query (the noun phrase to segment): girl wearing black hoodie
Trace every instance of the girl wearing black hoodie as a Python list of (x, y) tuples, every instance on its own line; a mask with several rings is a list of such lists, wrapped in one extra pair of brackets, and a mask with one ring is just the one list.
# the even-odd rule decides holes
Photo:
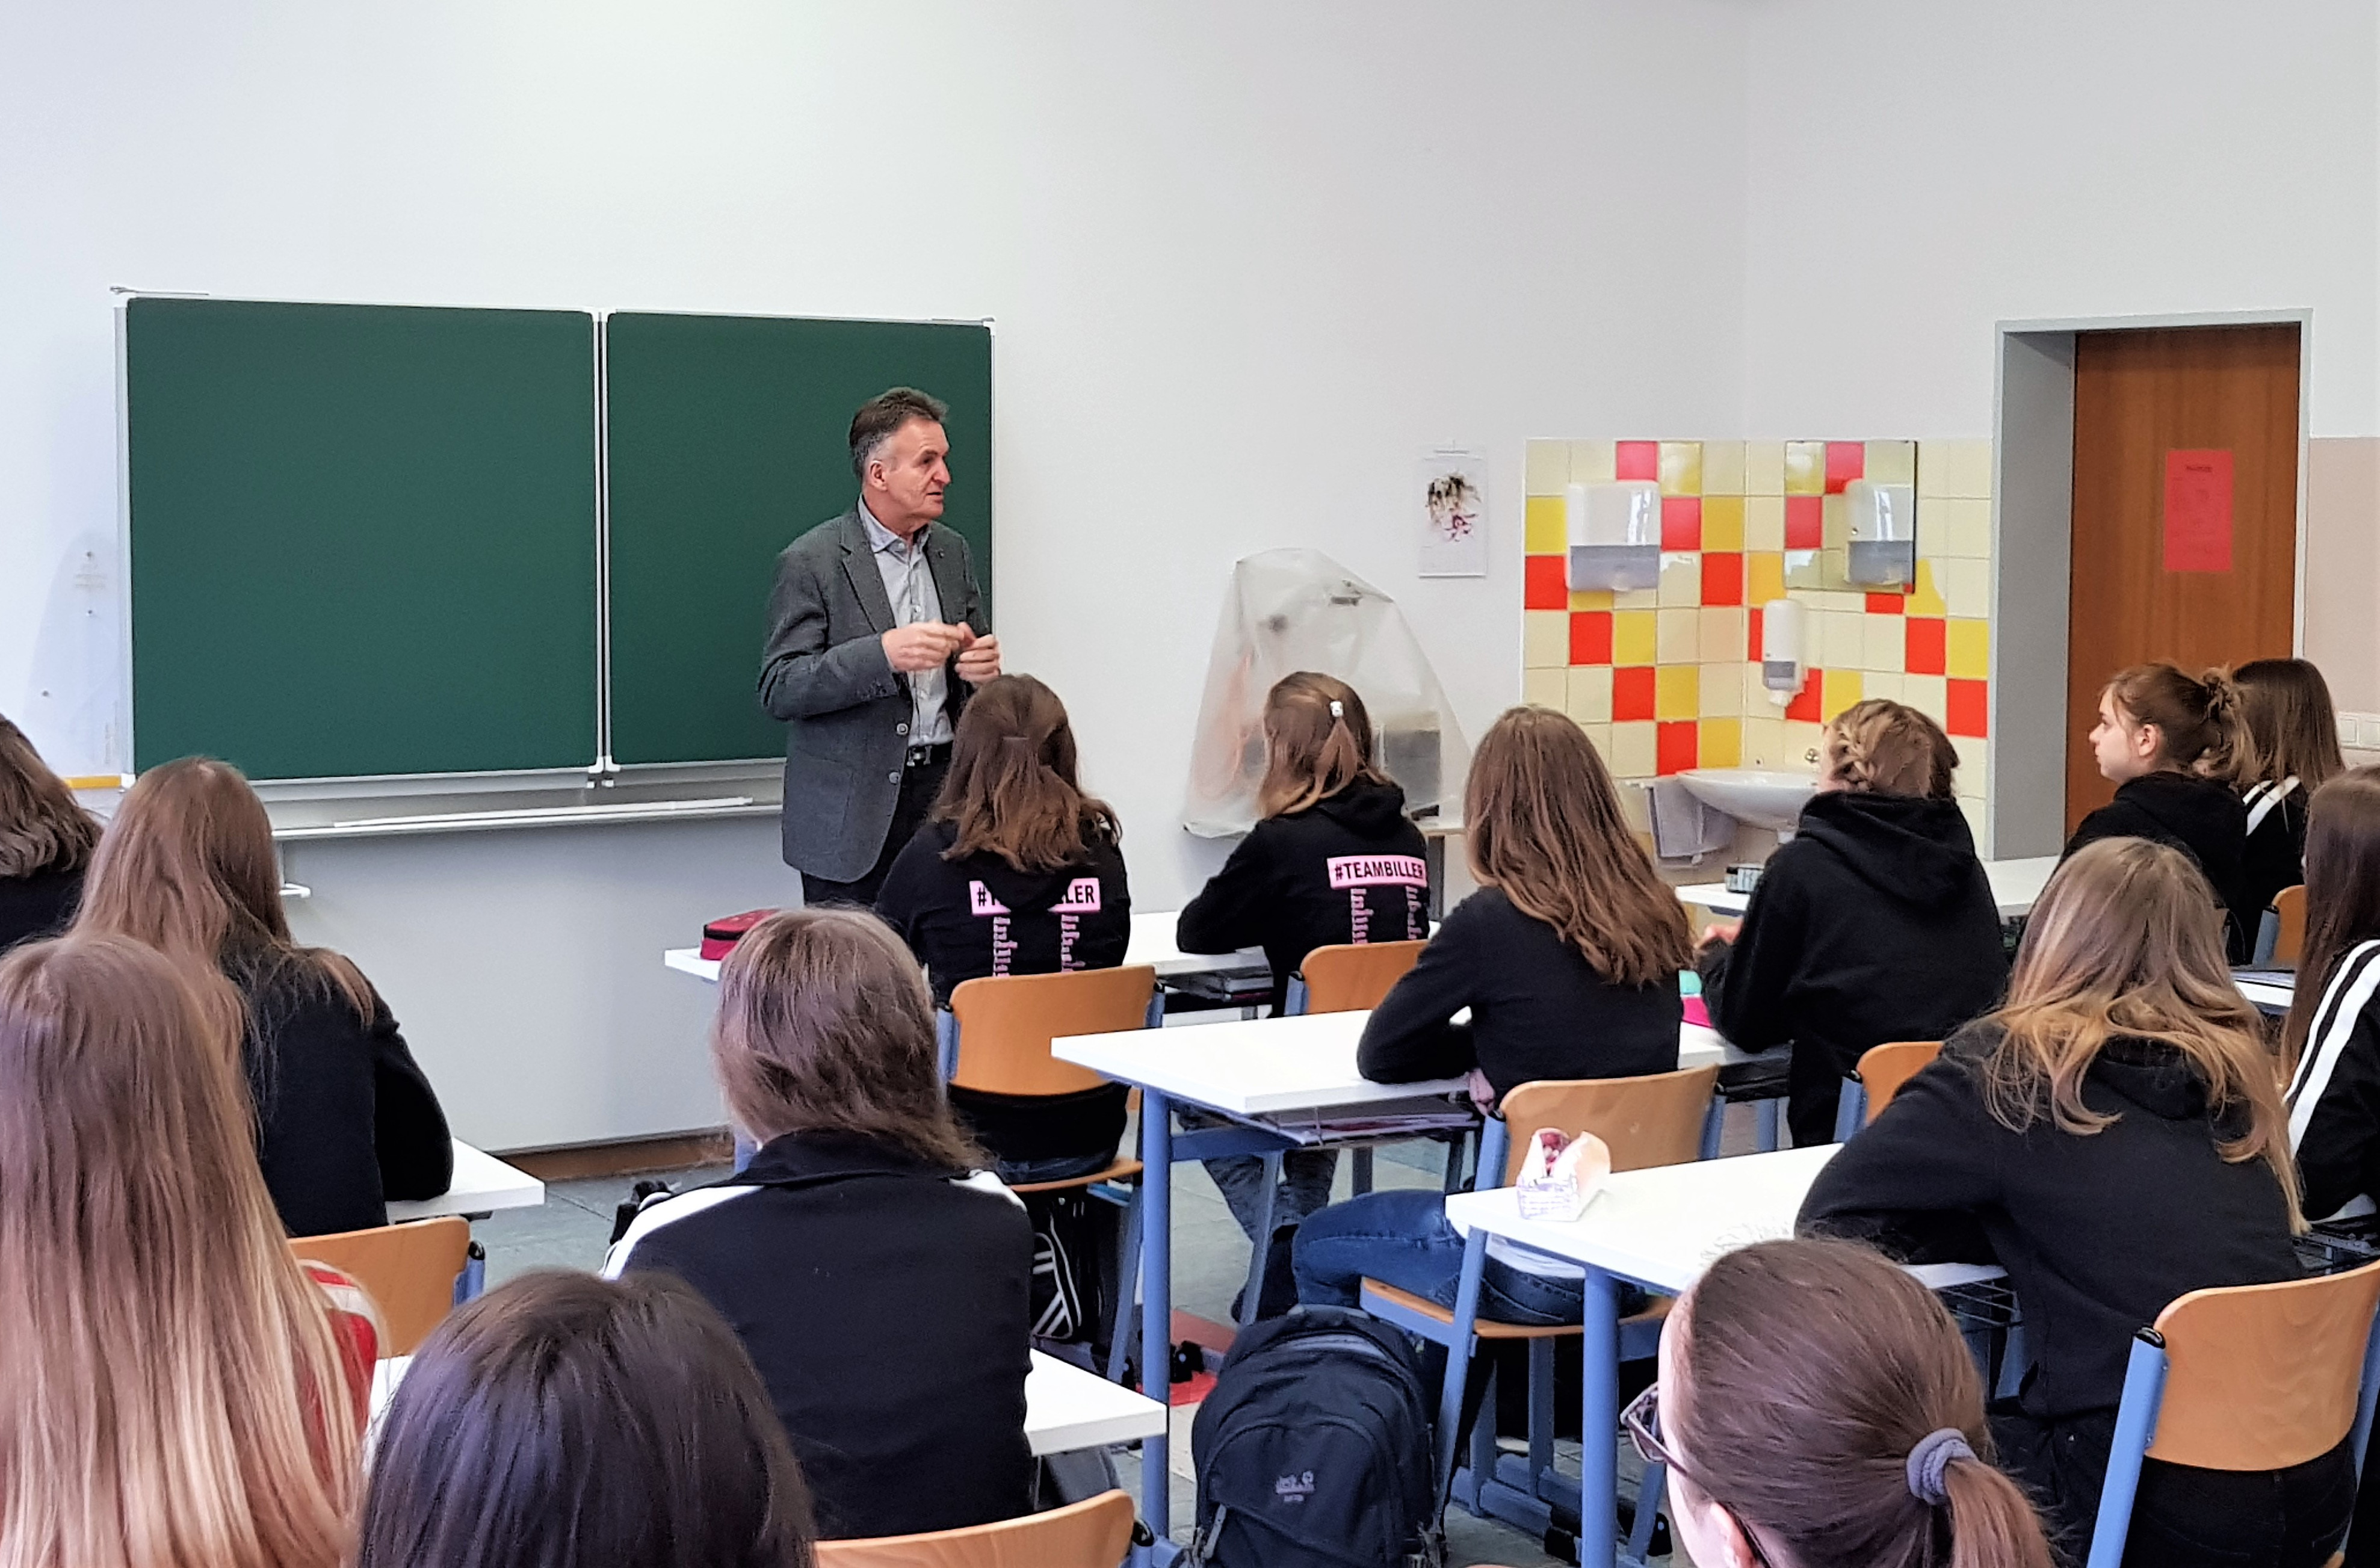
[(2307, 932), (2295, 991), (2282, 1039), (2283, 1061), (2293, 1064), (2288, 1093), (2290, 1135), (2307, 1213), (2319, 1219), (2366, 1209), (2380, 1196), (2380, 768), (2359, 768), (2343, 773), (2313, 793), (2306, 844)]
[(2321, 671), (2308, 661), (2291, 658), (2251, 661), (2232, 672), (2254, 760), (2240, 770), (2247, 812), (2243, 868), (2250, 911), (2262, 912), (2282, 889), (2304, 883), (2310, 799), (2324, 784), (2345, 771), (2332, 700)]
[[(1282, 678), (1269, 692), (1263, 717), (1269, 765), (1258, 792), (1259, 820), (1220, 869), (1179, 915), (1176, 943), (1185, 953), (1226, 953), (1253, 945), (1264, 949), (1272, 973), (1271, 1012), (1282, 1013), (1291, 978), (1312, 950), (1330, 945), (1427, 938), (1428, 890), (1424, 834), (1404, 814), (1404, 793), (1378, 769), (1374, 732), (1361, 699), (1350, 686), (1330, 675), (1302, 671)], [(1277, 1227), (1292, 1224), (1328, 1203), (1338, 1156), (1333, 1150), (1292, 1150), (1282, 1157), (1283, 1184), (1274, 1208)], [(1243, 1229), (1253, 1238), (1261, 1199), (1262, 1161), (1253, 1156), (1205, 1161)]]
[(79, 806), (67, 785), (46, 765), (20, 729), (0, 715), (0, 952), (23, 942), (62, 931), (73, 917), (88, 865), (100, 839), (100, 822)]
[(1996, 904), (1952, 786), (1957, 750), (1930, 717), (1897, 702), (1870, 699), (1843, 711), (1824, 733), (1820, 788), (1804, 808), (1796, 834), (1770, 857), (1740, 926), (1713, 925), (1697, 961), (1713, 1025), (1741, 1050), (1756, 1051), (1792, 1042), (1788, 1118), (1797, 1147), (1831, 1141), (1841, 1083), (1868, 1048), (1889, 1041), (1940, 1039), (1998, 1001), (2007, 971)]
[[(1046, 685), (1028, 675), (1003, 675), (978, 687), (958, 722), (950, 771), (932, 815), (894, 859), (875, 908), (927, 968), (936, 1006), (946, 1007), (953, 989), (967, 979), (1117, 966), (1130, 939), (1130, 896), (1117, 819), (1110, 807), (1080, 790), (1075, 741), (1062, 703)], [(1060, 1180), (1101, 1170), (1113, 1160), (1124, 1122), (1126, 1088), (1111, 1084), (1073, 1095), (1024, 1099), (952, 1088), (953, 1103), (1012, 1182)]]
[[(2050, 1524), (2079, 1550), (2095, 1515), (2132, 1337), (2177, 1297), (2198, 1289), (2283, 1282), (2301, 1275), (2291, 1235), (2301, 1229), (2285, 1110), (2256, 1014), (2233, 986), (2223, 954), (2221, 922), (2184, 854), (2137, 837), (2083, 846), (2055, 873), (2032, 916), (2002, 1008), (1963, 1030), (1818, 1173), (1801, 1211), (1803, 1230), (1870, 1240), (1907, 1261), (1986, 1261), (2004, 1267), (2020, 1303), (2032, 1365), (2013, 1403), (1991, 1416), (2000, 1463), (2036, 1491)], [(2240, 1562), (2323, 1563), (2347, 1530), (2356, 1487), (2350, 1444), (2277, 1473), (2223, 1472), (2144, 1461), (2125, 1562), (2170, 1568)]]
[(2118, 785), (2114, 800), (2086, 816), (2066, 845), (2066, 857), (2091, 842), (2114, 837), (2140, 837), (2179, 847), (2195, 863), (2228, 916), (2226, 948), (2232, 964), (2247, 962), (2264, 907), (2249, 884), (2245, 865), (2247, 809), (2231, 785), (2251, 748), (2238, 688), (2221, 669), (2193, 678), (2168, 661), (2129, 667), (2112, 678), (2101, 694), (2098, 720), (2090, 736), (2101, 774)]

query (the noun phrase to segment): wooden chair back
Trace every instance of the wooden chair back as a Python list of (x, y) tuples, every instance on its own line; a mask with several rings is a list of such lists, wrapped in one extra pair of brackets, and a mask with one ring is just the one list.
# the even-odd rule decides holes
[(2274, 897), (2271, 906), (2277, 915), (2277, 935), (2270, 959), (2273, 966), (2295, 967), (2303, 951), (2306, 923), (2305, 889), (2301, 883), (2281, 889)]
[(291, 1239), (289, 1246), (297, 1258), (326, 1265), (349, 1278), (370, 1297), (382, 1322), (381, 1356), (410, 1355), (452, 1308), (457, 1279), (467, 1262), (471, 1233), (467, 1220), (447, 1216), (374, 1228)]
[(1545, 1127), (1596, 1134), (1609, 1148), (1613, 1172), (1689, 1162), (1700, 1155), (1704, 1126), (1720, 1068), (1714, 1064), (1660, 1074), (1603, 1079), (1539, 1081), (1518, 1086), (1504, 1097), (1501, 1112), (1510, 1136), (1503, 1185), (1516, 1182), (1533, 1131)]
[(1391, 988), (1414, 965), (1427, 942), (1419, 939), (1387, 942), (1325, 945), (1307, 954), (1299, 969), (1306, 987), (1306, 1013), (1317, 1014), (1369, 1010), (1378, 1007)]
[(951, 1011), (959, 1027), (959, 1053), (953, 1084), (972, 1090), (1017, 1096), (1052, 1096), (1095, 1088), (1108, 1082), (1099, 1074), (1051, 1057), (1050, 1046), (1053, 1037), (1137, 1029), (1145, 1026), (1155, 986), (1155, 968), (1144, 965), (1041, 975), (984, 978), (965, 981), (951, 993)]
[(978, 1526), (908, 1536), (817, 1542), (817, 1568), (1117, 1568), (1130, 1546), (1135, 1510), (1130, 1497), (1119, 1489), (1063, 1508)]
[(2154, 1326), (2165, 1342), (2168, 1370), (2149, 1458), (2226, 1471), (2265, 1471), (2302, 1464), (2330, 1450), (2348, 1435), (2355, 1418), (2362, 1367), (2380, 1295), (2380, 1263), (2349, 1271), (2270, 1284), (2202, 1290), (2184, 1295), (2167, 1307)]
[(1872, 1124), (1905, 1083), (1938, 1056), (1943, 1042), (1939, 1041), (1888, 1042), (1871, 1048), (1861, 1056), (1856, 1069), (1866, 1096), (1864, 1121)]

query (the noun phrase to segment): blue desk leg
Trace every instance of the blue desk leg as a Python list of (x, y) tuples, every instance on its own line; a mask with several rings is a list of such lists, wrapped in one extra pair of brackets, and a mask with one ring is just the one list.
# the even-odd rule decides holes
[[(1141, 1258), (1142, 1319), (1141, 1359), (1144, 1395), (1170, 1405), (1171, 1317), (1171, 1174), (1172, 1166), (1170, 1097), (1144, 1087), (1139, 1112), (1143, 1166)], [(1143, 1517), (1161, 1543), (1170, 1534), (1170, 1443), (1165, 1437), (1143, 1440)]]
[(1583, 1568), (1610, 1568), (1617, 1561), (1618, 1294), (1613, 1276), (1591, 1267), (1585, 1270), (1583, 1333), (1582, 1478), (1578, 1560)]

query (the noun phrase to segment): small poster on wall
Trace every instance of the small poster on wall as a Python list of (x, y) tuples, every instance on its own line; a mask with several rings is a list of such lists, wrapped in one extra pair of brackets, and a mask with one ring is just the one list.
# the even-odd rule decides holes
[(2232, 569), (2234, 458), (2228, 449), (2173, 449), (2167, 453), (2164, 519), (2163, 566), (2170, 573), (2228, 573)]
[(1488, 574), (1488, 523), (1487, 457), (1484, 450), (1449, 447), (1433, 450), (1418, 465), (1421, 534), (1418, 571), (1422, 577), (1483, 577)]

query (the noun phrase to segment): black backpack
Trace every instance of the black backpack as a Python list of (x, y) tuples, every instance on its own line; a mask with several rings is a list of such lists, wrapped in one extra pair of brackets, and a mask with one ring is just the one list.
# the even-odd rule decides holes
[(1193, 1451), (1197, 1482), (1196, 1535), (1184, 1561), (1201, 1568), (1435, 1568), (1444, 1555), (1433, 1480), (1430, 1402), (1419, 1360), (1405, 1336), (1359, 1311), (1328, 1307), (1300, 1307), (1242, 1331), (1193, 1424)]

